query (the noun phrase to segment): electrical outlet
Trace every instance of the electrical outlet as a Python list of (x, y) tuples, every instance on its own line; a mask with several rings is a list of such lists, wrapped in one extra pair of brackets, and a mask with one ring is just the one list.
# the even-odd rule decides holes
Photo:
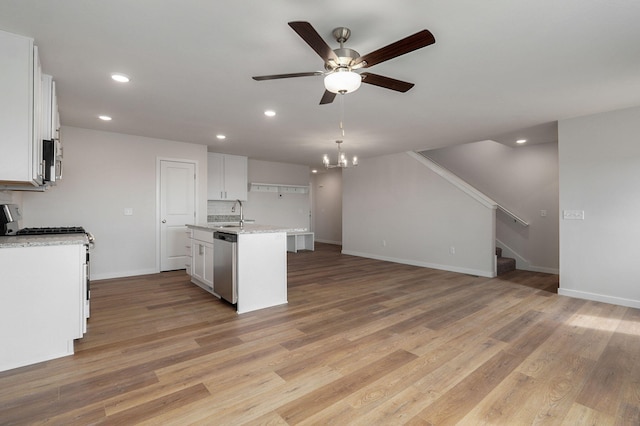
[(127, 216), (132, 216), (133, 214), (133, 208), (124, 208), (124, 215)]
[(455, 255), (455, 247), (453, 246), (451, 246), (449, 250), (449, 251), (451, 255)]
[(541, 210), (540, 211), (540, 216), (542, 217), (546, 217), (547, 215), (547, 210), (543, 210), (545, 209)]
[(382, 242), (382, 246), (385, 247), (386, 247), (386, 240), (383, 239)]

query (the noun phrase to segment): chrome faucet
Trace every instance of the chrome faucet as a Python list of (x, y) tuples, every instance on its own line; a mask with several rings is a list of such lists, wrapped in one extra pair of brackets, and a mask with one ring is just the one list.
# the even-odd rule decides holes
[(244, 222), (243, 209), (243, 205), (241, 201), (242, 200), (237, 199), (233, 206), (232, 211), (236, 212), (235, 211), (236, 204), (238, 204), (240, 207), (240, 218), (239, 222), (240, 228), (243, 228)]

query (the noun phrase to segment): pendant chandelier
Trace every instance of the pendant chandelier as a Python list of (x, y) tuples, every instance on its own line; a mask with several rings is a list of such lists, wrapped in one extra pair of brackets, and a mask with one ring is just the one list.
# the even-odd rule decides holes
[[(336, 144), (338, 145), (338, 158), (336, 164), (331, 164), (330, 161), (329, 156), (325, 154), (323, 158), (323, 163), (326, 168), (345, 168), (349, 167), (349, 163), (346, 155), (341, 149), (342, 140), (336, 140)], [(358, 160), (355, 155), (352, 160), (351, 166), (358, 166)]]
[[(337, 163), (332, 164), (328, 155), (326, 153), (323, 157), (323, 162), (324, 166), (328, 169), (333, 168), (346, 168), (352, 166), (358, 166), (358, 161), (357, 156), (354, 156), (350, 165), (346, 155), (342, 150), (341, 146), (343, 139), (335, 141), (337, 145), (338, 151)], [(345, 136), (345, 132), (343, 120), (344, 114), (344, 93), (340, 93), (340, 120), (339, 125), (341, 133), (342, 138)]]

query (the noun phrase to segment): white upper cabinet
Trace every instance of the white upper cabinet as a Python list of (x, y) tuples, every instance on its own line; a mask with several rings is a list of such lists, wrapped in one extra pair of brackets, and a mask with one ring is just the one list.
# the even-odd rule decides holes
[(42, 74), (41, 101), (41, 137), (43, 140), (43, 158), (45, 162), (45, 179), (48, 183), (53, 184), (62, 177), (62, 145), (60, 137), (60, 127), (55, 82), (52, 76), (46, 74)]
[(42, 153), (41, 120), (41, 72), (37, 49), (33, 43), (33, 39), (0, 31), (0, 67), (2, 74), (0, 81), (0, 130), (2, 134), (0, 141), (0, 184), (27, 184), (36, 188), (44, 184), (44, 167)]
[(247, 200), (247, 169), (248, 161), (247, 157), (214, 153), (208, 153), (208, 200)]
[[(57, 100), (55, 89), (55, 82), (52, 76), (47, 74), (42, 74), (42, 112), (41, 116), (42, 140), (55, 140), (59, 142), (59, 120)], [(60, 147), (57, 147), (56, 151), (60, 151)]]

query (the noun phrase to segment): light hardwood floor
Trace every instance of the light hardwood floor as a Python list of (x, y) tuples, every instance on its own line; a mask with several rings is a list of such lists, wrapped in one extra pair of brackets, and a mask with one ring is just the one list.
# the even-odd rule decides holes
[(491, 279), (342, 255), (337, 246), (317, 244), (317, 251), (289, 254), (289, 304), (237, 316), (231, 307), (189, 283), (184, 271), (93, 282), (92, 313), (86, 337), (76, 343), (76, 355), (0, 373), (0, 424), (175, 424), (228, 425), (251, 424), (411, 425), (484, 424), (509, 425), (549, 424), (640, 425), (640, 310), (558, 296), (556, 275), (517, 271)]

